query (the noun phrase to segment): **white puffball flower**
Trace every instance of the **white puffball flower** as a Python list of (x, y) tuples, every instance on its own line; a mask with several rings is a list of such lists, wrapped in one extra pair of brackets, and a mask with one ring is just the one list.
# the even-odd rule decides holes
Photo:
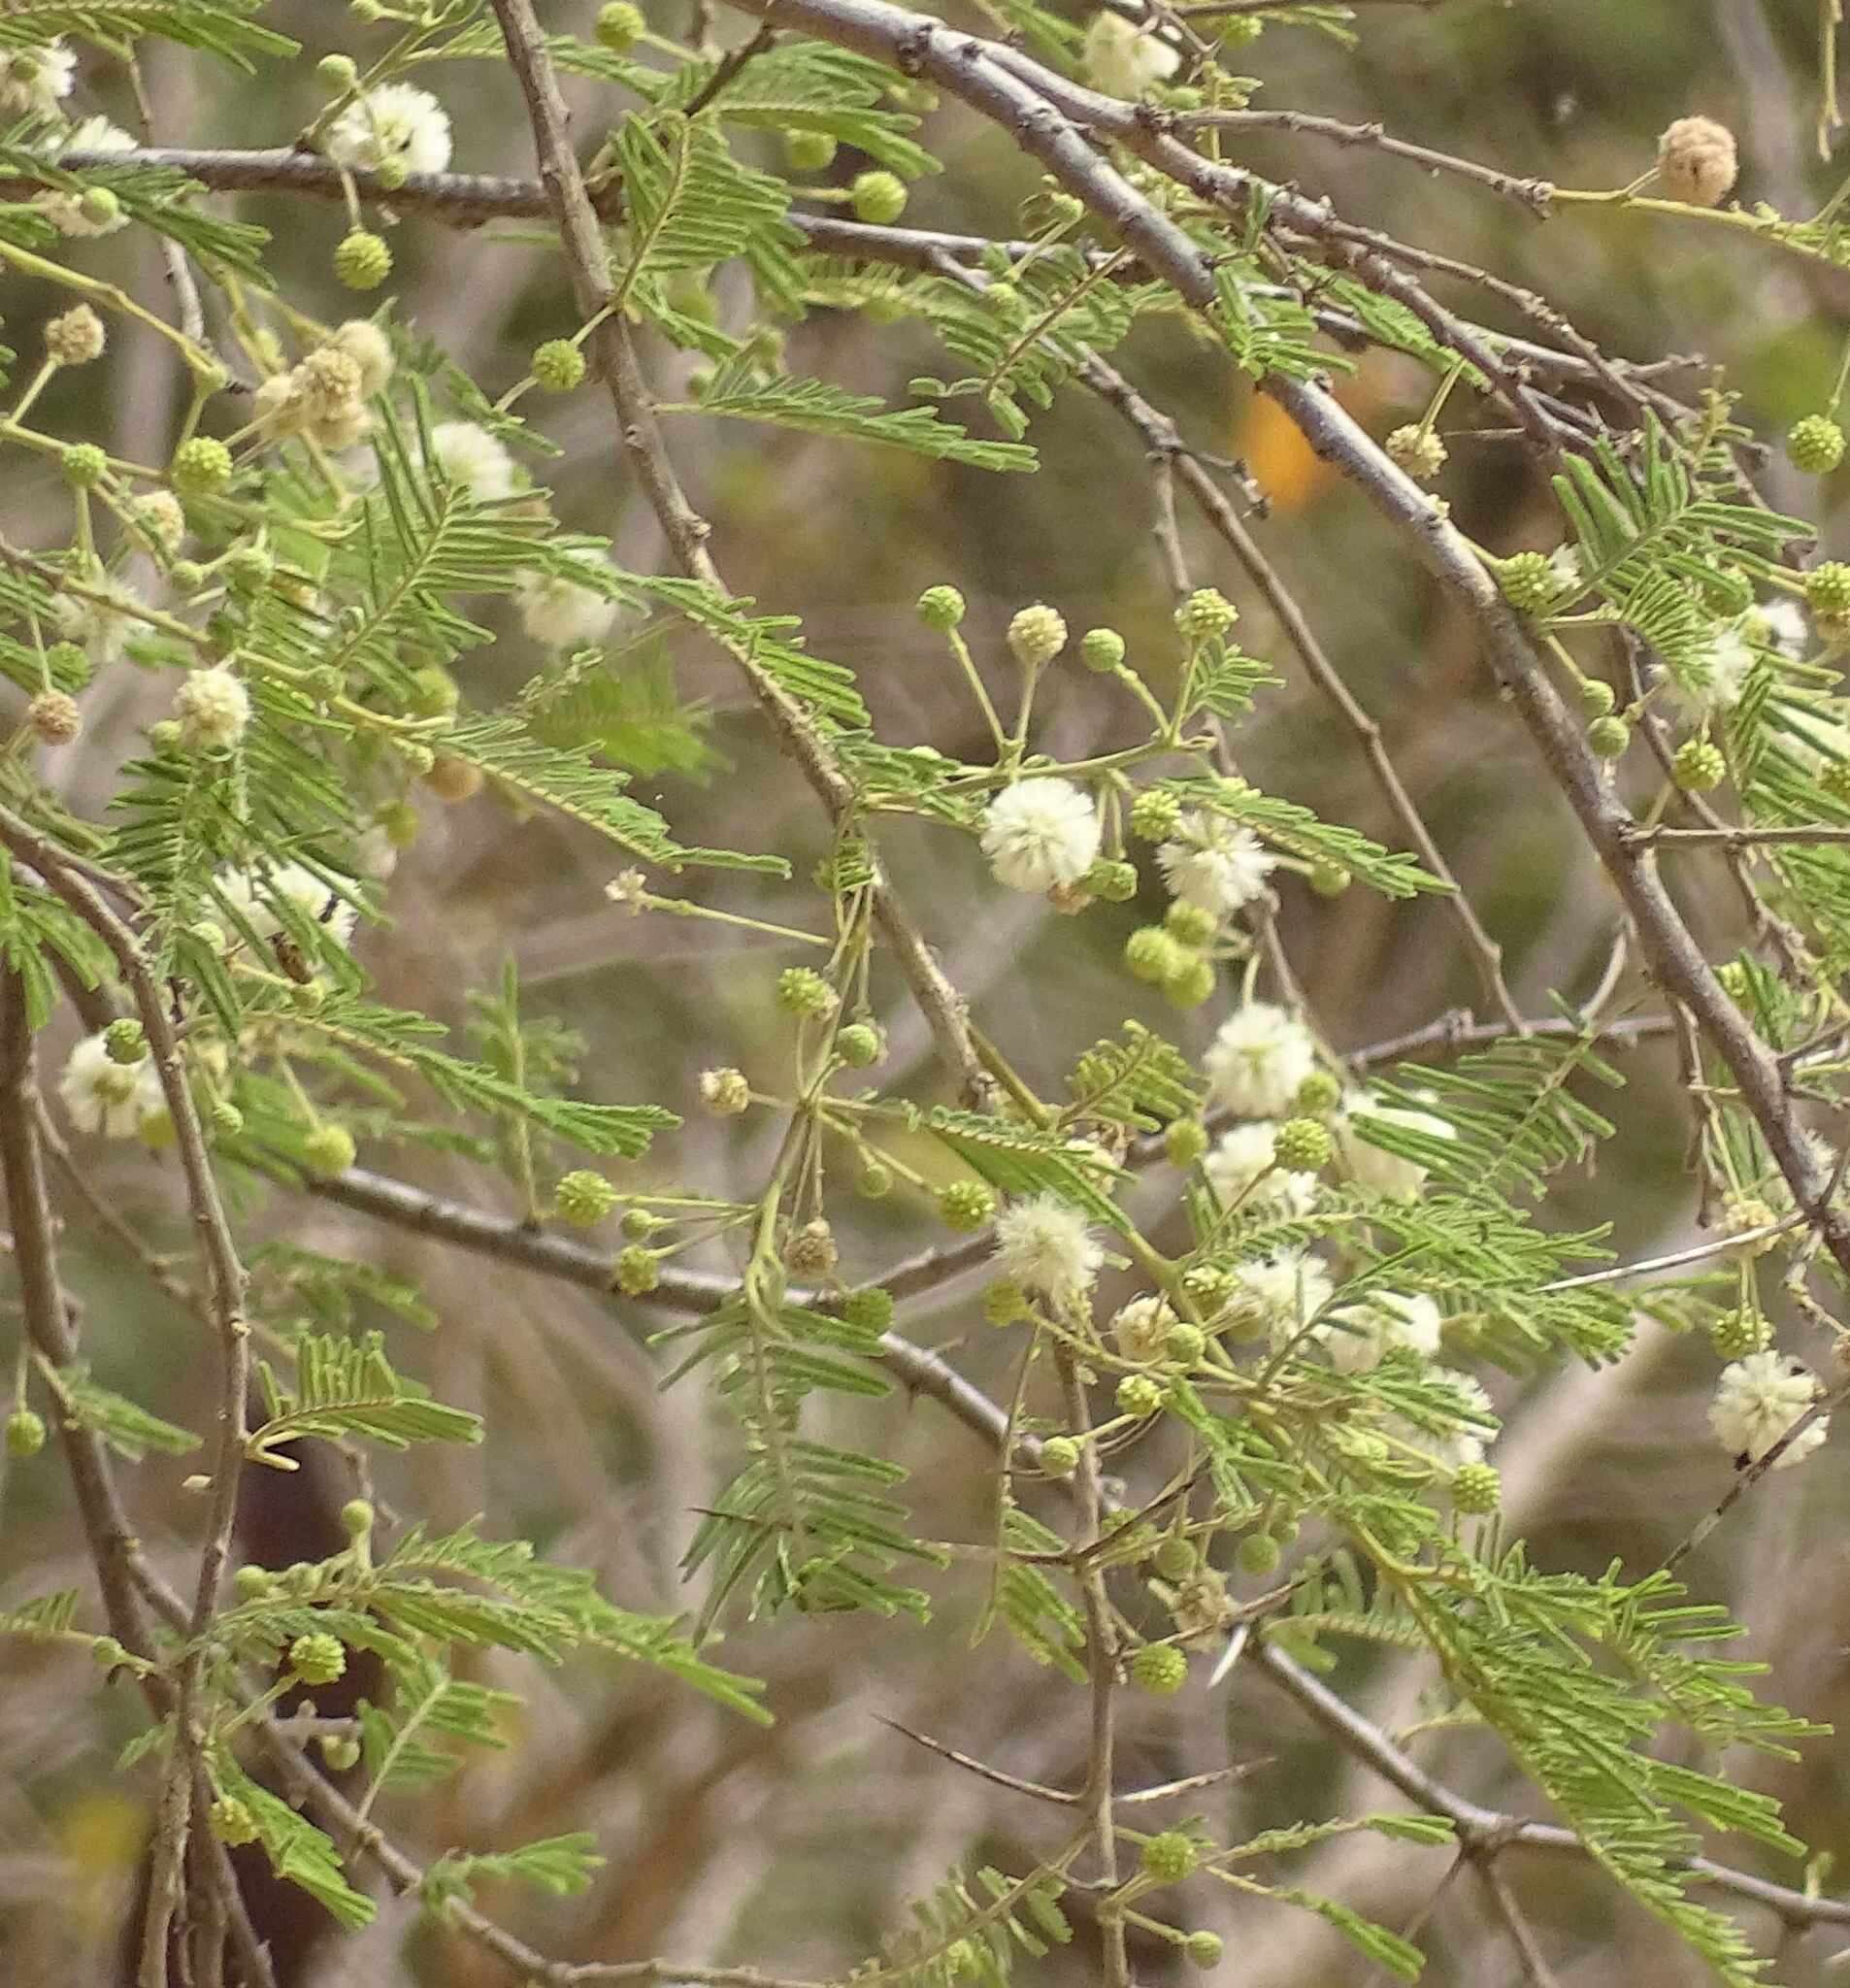
[(1301, 1085), (1316, 1067), (1314, 1045), (1308, 1031), (1284, 1009), (1266, 1002), (1250, 1001), (1222, 1024), (1203, 1060), (1213, 1099), (1242, 1117), (1277, 1117), (1292, 1108)]
[[(556, 575), (535, 571), (524, 574), (515, 600), (524, 631), (534, 640), (552, 648), (564, 648), (601, 642), (608, 634), (618, 613), (618, 604), (606, 593)], [(585, 572), (612, 570), (603, 553), (582, 547), (563, 555), (572, 565)]]
[[(1762, 1351), (1734, 1362), (1723, 1371), (1708, 1411), (1709, 1424), (1720, 1445), (1731, 1454), (1754, 1463), (1766, 1455), (1819, 1396), (1819, 1382), (1810, 1370), (1799, 1361), (1773, 1351)], [(1825, 1441), (1830, 1417), (1821, 1415), (1793, 1440), (1772, 1468), (1783, 1469), (1803, 1459)]]
[(170, 558), (178, 549), (185, 535), (186, 522), (182, 506), (171, 491), (155, 488), (130, 500), (127, 507), (128, 520)]
[(1772, 601), (1757, 605), (1747, 615), (1748, 627), (1775, 653), (1788, 659), (1797, 659), (1802, 656), (1809, 643), (1809, 628), (1805, 610), (1798, 600), (1788, 596), (1782, 596)]
[(1220, 1318), (1239, 1339), (1269, 1338), (1275, 1348), (1283, 1345), (1302, 1332), (1334, 1296), (1334, 1284), (1323, 1263), (1300, 1250), (1286, 1250), (1234, 1267), (1232, 1287)]
[(368, 319), (358, 318), (345, 321), (337, 327), (329, 342), (335, 348), (353, 360), (360, 373), (359, 393), (362, 398), (369, 399), (380, 392), (391, 379), (395, 368), (395, 358), (389, 338), (380, 326)]
[(1103, 11), (1090, 22), (1083, 46), (1084, 66), (1098, 88), (1124, 98), (1139, 98), (1149, 84), (1169, 79), (1180, 65), (1179, 51), (1117, 15)]
[(1160, 1358), (1165, 1351), (1168, 1334), (1178, 1321), (1175, 1312), (1166, 1300), (1155, 1294), (1128, 1301), (1111, 1318), (1109, 1332), (1118, 1351), (1129, 1360), (1146, 1362)]
[(1656, 702), (1669, 710), (1681, 722), (1697, 726), (1717, 712), (1732, 710), (1740, 700), (1749, 675), (1758, 658), (1740, 620), (1719, 627), (1704, 649), (1692, 660), (1687, 683), (1665, 668), (1658, 673)]
[(235, 745), (244, 735), (250, 717), (250, 700), (245, 684), (229, 668), (219, 665), (190, 671), (178, 689), (172, 712), (181, 724), (182, 745), (190, 751), (215, 750)]
[(1479, 1424), (1488, 1424), (1492, 1435), (1500, 1425), (1487, 1393), (1474, 1377), (1453, 1369), (1434, 1368), (1428, 1377), (1445, 1384), (1462, 1399), (1458, 1411), (1460, 1426), (1438, 1433), (1399, 1416), (1387, 1418), (1382, 1431), (1449, 1473), (1485, 1459), (1486, 1434)]
[(115, 1139), (134, 1138), (144, 1118), (164, 1108), (164, 1098), (152, 1059), (148, 1056), (132, 1068), (115, 1062), (109, 1055), (101, 1031), (79, 1042), (71, 1051), (59, 1079), (59, 1095), (70, 1117), (79, 1130)]
[(377, 882), (386, 882), (393, 875), (399, 862), (399, 850), (384, 826), (375, 823), (362, 832), (353, 845), (351, 861), (357, 873)]
[(1103, 1248), (1093, 1238), (1083, 1216), (1049, 1192), (1007, 1205), (995, 1219), (995, 1259), (1002, 1276), (1027, 1290), (1040, 1292), (1057, 1306), (1078, 1303), (1092, 1286), (1104, 1260)]
[(1368, 1190), (1397, 1199), (1409, 1199), (1417, 1195), (1428, 1177), (1428, 1166), (1369, 1142), (1357, 1125), (1358, 1118), (1437, 1139), (1455, 1140), (1455, 1129), (1445, 1120), (1426, 1111), (1384, 1104), (1368, 1092), (1351, 1092), (1330, 1124), (1340, 1155), (1357, 1184)]
[(1274, 1166), (1275, 1121), (1256, 1121), (1237, 1126), (1224, 1135), (1203, 1160), (1204, 1173), (1224, 1208), (1238, 1206), (1241, 1212), (1260, 1211), (1293, 1217), (1305, 1215), (1315, 1204), (1318, 1182), (1314, 1174), (1285, 1170)]
[(1174, 899), (1222, 919), (1260, 896), (1276, 861), (1249, 829), (1205, 812), (1190, 811), (1180, 817), (1176, 838), (1158, 846), (1157, 863)]
[(1563, 545), (1550, 553), (1547, 563), (1557, 590), (1557, 608), (1584, 591), (1584, 567), (1578, 548), (1572, 546)]
[(274, 906), (284, 901), (294, 906), (310, 922), (319, 925), (337, 944), (345, 944), (351, 937), (357, 918), (357, 909), (306, 865), (288, 862), (262, 873), (235, 871), (220, 873), (216, 880), (220, 895), (237, 911), (259, 939), (269, 938), (283, 928)]
[(1442, 1320), (1437, 1303), (1428, 1295), (1379, 1291), (1353, 1305), (1346, 1305), (1333, 1314), (1324, 1338), (1331, 1362), (1339, 1372), (1356, 1375), (1372, 1371), (1389, 1351), (1404, 1349), (1430, 1360), (1439, 1351)]
[(1102, 825), (1092, 800), (1073, 782), (1055, 777), (1037, 777), (1018, 781), (996, 796), (986, 812), (979, 844), (999, 882), (1017, 890), (1039, 893), (1077, 884), (1100, 855)]
[(449, 117), (432, 93), (406, 83), (387, 83), (358, 98), (338, 116), (326, 134), (324, 149), (328, 158), (345, 167), (375, 170), (390, 161), (401, 161), (409, 173), (442, 173), (449, 165), (453, 149)]
[(76, 58), (59, 38), (41, 45), (18, 48), (0, 48), (0, 112), (17, 116), (55, 116), (59, 101), (69, 95), (74, 84)]
[(514, 490), (514, 462), (509, 451), (497, 438), (476, 423), (458, 420), (440, 423), (431, 431), (431, 443), (437, 465), (446, 480), (459, 486), (479, 502), (492, 502), (508, 498)]
[(139, 597), (128, 584), (111, 577), (96, 577), (87, 581), (91, 595), (54, 594), (49, 604), (50, 618), (60, 637), (83, 646), (93, 663), (104, 664), (119, 660), (129, 636), (143, 619), (134, 610), (140, 606)]

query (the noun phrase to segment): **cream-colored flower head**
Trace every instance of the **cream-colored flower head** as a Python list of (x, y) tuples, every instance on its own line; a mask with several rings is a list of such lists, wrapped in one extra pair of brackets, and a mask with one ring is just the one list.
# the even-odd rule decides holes
[(1074, 783), (1056, 777), (1035, 777), (1015, 782), (996, 796), (986, 812), (980, 844), (998, 880), (1014, 889), (1038, 893), (1077, 885), (1099, 855), (1103, 830), (1091, 797)]

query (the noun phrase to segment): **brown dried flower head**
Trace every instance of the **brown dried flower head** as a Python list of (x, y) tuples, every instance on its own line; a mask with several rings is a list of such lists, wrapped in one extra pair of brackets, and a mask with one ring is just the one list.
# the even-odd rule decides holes
[(1668, 197), (1702, 207), (1716, 207), (1734, 184), (1739, 170), (1734, 135), (1725, 126), (1708, 117), (1698, 116), (1675, 119), (1660, 137), (1658, 152), (1658, 177)]

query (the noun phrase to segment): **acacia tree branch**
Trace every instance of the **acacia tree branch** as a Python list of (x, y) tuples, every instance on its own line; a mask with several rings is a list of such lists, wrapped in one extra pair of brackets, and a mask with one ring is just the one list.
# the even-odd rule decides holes
[(230, 1554), (246, 1435), (245, 1413), (249, 1366), (248, 1326), (242, 1315), (245, 1276), (218, 1192), (173, 1026), (160, 991), (135, 936), (89, 880), (68, 866), (58, 848), (9, 809), (0, 808), (0, 842), (35, 870), (50, 888), (105, 943), (127, 985), (147, 1039), (172, 1124), (207, 1286), (207, 1314), (215, 1335), (219, 1363), (217, 1432), (205, 1538), (188, 1626), (188, 1647), (180, 1664), (174, 1710), (175, 1738), (157, 1821), (141, 1973), (142, 1988), (162, 1988), (167, 1976), (167, 1938), (186, 1847), (194, 1773), (199, 1763), (195, 1712), (210, 1652), (207, 1638)]
[[(1462, 1845), (1476, 1856), (1494, 1855), (1505, 1847), (1519, 1847), (1585, 1858), (1591, 1855), (1572, 1830), (1526, 1820), (1476, 1804), (1440, 1783), (1354, 1707), (1263, 1637), (1249, 1644), (1249, 1659), (1333, 1737), (1420, 1808), (1452, 1821)], [(1699, 1856), (1680, 1866), (1701, 1883), (1771, 1909), (1788, 1927), (1802, 1929), (1821, 1924), (1850, 1926), (1850, 1901), (1815, 1896), (1771, 1882)]]
[[(1543, 657), (1469, 543), (1423, 489), (1396, 466), (1322, 384), (1272, 373), (1261, 381), (1317, 453), (1346, 474), (1410, 543), (1421, 562), (1476, 625), (1492, 678), (1507, 692), (1627, 908), (1653, 972), (1668, 993), (1687, 1008), (1731, 1073), (1792, 1193), (1839, 1268), (1850, 1276), (1850, 1214), (1830, 1206), (1828, 1173), (1808, 1151), (1777, 1061), (1723, 989), (1659, 878), (1653, 849), (1635, 843), (1636, 825), (1553, 687)], [(877, 0), (733, 0), (747, 12), (794, 26), (932, 81), (1010, 131), (1018, 144), (1103, 218), (1188, 302), (1204, 310), (1215, 301), (1214, 278), (1200, 248), (1100, 157), (1072, 119), (1117, 140), (1203, 196), (1236, 212), (1263, 190), (1281, 219), (1323, 238), (1334, 231), (1330, 209), (1202, 158), (1163, 131), (1161, 117), (1069, 83), (1025, 56)], [(1417, 313), (1440, 341), (1497, 378), (1503, 370), (1488, 349), (1414, 284), (1374, 257), (1362, 273)], [(1518, 381), (1503, 380), (1498, 389), (1525, 427), (1535, 430), (1534, 399)]]
[[(683, 573), (730, 598), (707, 546), (711, 529), (690, 505), (667, 452), (626, 320), (612, 303), (608, 250), (567, 130), (567, 114), (545, 40), (529, 0), (493, 0), (494, 10), (528, 109), (546, 193), (579, 309), (594, 328), (590, 339), (616, 414), (621, 444)], [(874, 913), (930, 1026), (942, 1057), (969, 1102), (987, 1103), (993, 1088), (972, 1039), (964, 1005), (876, 866), (871, 888)], [(841, 829), (855, 820), (855, 788), (810, 716), (750, 652), (734, 645), (734, 658), (783, 746)]]

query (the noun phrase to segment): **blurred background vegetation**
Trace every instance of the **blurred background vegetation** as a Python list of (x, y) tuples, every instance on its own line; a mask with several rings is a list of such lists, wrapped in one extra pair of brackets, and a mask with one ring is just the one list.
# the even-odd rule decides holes
[[(1085, 1697), (999, 1639), (971, 1649), (973, 1582), (949, 1577), (932, 1629), (842, 1616), (729, 1635), (720, 1661), (767, 1677), (777, 1725), (761, 1732), (655, 1677), (586, 1663), (554, 1674), (484, 1658), (479, 1674), (529, 1694), (506, 1751), (392, 1814), (419, 1853), (594, 1828), (610, 1862), (585, 1899), (488, 1901), (560, 1956), (615, 1960), (671, 1951), (818, 1977), (842, 1972), (955, 1863), (1025, 1868), (1045, 1848), (1049, 1814), (936, 1758), (881, 1722), (891, 1717), (1033, 1780), (1074, 1787), (1083, 1773)], [(845, 444), (676, 418), (668, 436), (735, 586), (802, 618), (814, 650), (853, 666), (886, 737), (980, 755), (975, 712), (910, 604), (937, 580), (969, 596), (973, 646), (998, 672), (1008, 616), (1044, 598), (1075, 628), (1113, 624), (1155, 674), (1167, 666), (1170, 595), (1139, 441), (1106, 407), (1074, 392), (1036, 425), (1042, 473), (1008, 479)], [(1810, 213), (1844, 171), (1816, 157), (1813, 0), (1447, 0), (1357, 9), (1357, 41), (1275, 26), (1243, 57), (1263, 104), (1365, 120), (1525, 177), (1608, 187), (1636, 177), (1668, 120), (1699, 110), (1730, 122), (1742, 145), (1741, 199)], [(1452, 612), (1225, 359), (1173, 319), (1140, 332), (1117, 361), (1203, 449), (1243, 458), (1272, 503), (1258, 532), (1391, 754), (1504, 955), (1526, 1012), (1595, 985), (1617, 932), (1617, 905)], [(660, 1393), (651, 1314), (272, 1191), (245, 1207), (251, 1231), (374, 1261), (423, 1288), (436, 1329), (389, 1323), (403, 1366), (491, 1421), (485, 1448), (391, 1461), (378, 1487), (385, 1508), (532, 1537), (640, 1609), (690, 1607), (677, 1570), (698, 1511), (730, 1474), (734, 1434), (692, 1388)], [(383, 997), (467, 1029), (471, 995), (514, 962), (528, 1006), (579, 1031), (587, 1095), (661, 1102), (688, 1116), (634, 1176), (753, 1193), (770, 1156), (758, 1122), (702, 1118), (693, 1082), (713, 1062), (776, 1080), (787, 1036), (770, 1004), (776, 943), (613, 911), (603, 846), (484, 795), (452, 808), (430, 796), (392, 890), (393, 923), (360, 941)], [(1850, 279), (1714, 231), (1591, 208), (1544, 221), (1477, 188), (1308, 138), (1265, 139), (1237, 155), (1371, 220), (1544, 292), (1613, 354), (1704, 354), (1762, 434), (1824, 404), (1838, 366)], [(147, 1780), (113, 1766), (140, 1709), (71, 1657), (0, 1651), (0, 1972), (19, 1983), (104, 1980), (146, 1819)], [(1729, 1482), (1701, 1417), (1714, 1359), (1648, 1323), (1615, 1370), (1546, 1372), (1505, 1382), (1504, 1508), (1543, 1566), (1654, 1565)], [(1129, 1010), (1199, 1051), (1225, 1006), (1175, 1015), (1123, 976), (1117, 946), (1159, 904), (1101, 907), (1077, 923), (989, 884), (965, 843), (909, 830), (888, 844), (898, 880), (983, 1025), (1033, 1081), (1051, 1081)], [(1844, 1474), (1830, 1462), (1767, 1483), (1692, 1562), (1693, 1585), (1737, 1609), (1771, 1696), (1817, 1719), (1850, 1721)], [(636, 784), (688, 841), (822, 856), (825, 826), (718, 656), (683, 640), (635, 652), (633, 757), (667, 756)], [(1237, 1669), (1228, 1685), (1128, 1705), (1120, 1774), (1128, 1786), (1244, 1761), (1251, 1773), (1206, 1798), (1230, 1833), (1397, 1802), (1257, 1677)], [(1315, 898), (1287, 879), (1280, 931), (1319, 1026), (1341, 1050), (1413, 1029), (1477, 994), (1441, 903)], [(533, 344), (575, 328), (559, 262), (539, 226), (455, 233), (410, 218), (395, 233), (394, 315), (493, 394), (522, 375)], [(1319, 699), (1225, 550), (1183, 520), (1192, 577), (1241, 605), (1244, 640), (1283, 679), (1240, 740), (1249, 778), (1395, 845), (1402, 841), (1348, 733)], [(1632, 1052), (1599, 1185), (1565, 1183), (1553, 1220), (1611, 1223), (1621, 1251), (1674, 1247), (1694, 1234), (1678, 1082), (1668, 1049)], [(65, 1243), (96, 1372), (182, 1424), (210, 1412), (198, 1332), (72, 1204)], [(325, 0), (273, 8), (305, 53), (257, 91), (162, 47), (149, 62), (158, 135), (170, 144), (284, 145), (318, 106), (314, 58), (378, 37)], [(1561, 1860), (1513, 1859), (1507, 1872), (1572, 1988), (1699, 1978), (1597, 1875)], [(559, 452), (535, 463), (568, 526), (609, 534), (625, 567), (661, 563), (658, 526), (623, 474), (600, 394), (526, 406)], [(186, 393), (164, 346), (124, 325), (106, 364), (60, 378), (58, 421), (137, 459), (162, 460)], [(856, 1440), (907, 1464), (919, 1530), (948, 1541), (983, 1536), (987, 1460), (941, 1412), (902, 1399), (856, 1413)], [(907, 221), (1007, 236), (1033, 178), (1000, 133), (948, 107), (927, 120), (946, 171), (915, 187)], [(1184, 1920), (1230, 1936), (1221, 1976), (1245, 1988), (1320, 1988), (1364, 1972), (1329, 1929), (1278, 1906), (1237, 1907), (1205, 1887)], [(1547, 487), (1509, 443), (1460, 431), (1438, 486), (1465, 530), (1498, 552), (1559, 541)], [(943, 363), (921, 333), (821, 311), (786, 328), (790, 368), (893, 397)], [(51, 1452), (6, 1472), (0, 1514), (8, 1600), (88, 1575)], [(498, 1981), (498, 1967), (386, 1905), (373, 1931), (328, 1950), (324, 1988)], [(1310, 1854), (1303, 1879), (1403, 1928), (1430, 1899), (1449, 1858), (1365, 1837)], [(530, 138), (503, 65), (421, 72), (452, 116), (458, 170), (531, 174)], [(248, 194), (235, 211), (271, 228), (282, 291), (332, 320), (348, 308), (328, 271), (339, 208)], [(52, 771), (74, 805), (94, 812), (169, 690), (149, 679), (99, 710)], [(1511, 1978), (1479, 1892), (1461, 1880), (1441, 1893), (1426, 1932), (1438, 1986)], [(131, 1148), (85, 1147), (91, 1183), (156, 1248), (183, 1245), (171, 1180)], [(1767, 1777), (1808, 1841), (1850, 1856), (1850, 1791), (1831, 1743)], [(1482, 1801), (1522, 1806), (1525, 1792), (1492, 1740), (1453, 1726), (1412, 1741), (1421, 1761)], [(1343, 1650), (1338, 1681), (1391, 1730), (1420, 1727), (1429, 1664)], [(1072, 670), (1045, 707), (1048, 747), (1068, 757), (1108, 746), (1128, 721), (1101, 680)], [(198, 1532), (180, 1459), (151, 1458), (135, 1475), (148, 1550), (177, 1571)], [(1431, 381), (1404, 359), (1370, 355), (1339, 390), (1376, 435), (1421, 415)], [(508, 1213), (506, 1186), (469, 1163), (375, 1139), (362, 1162)], [(51, 468), (8, 456), (0, 528), (17, 545), (55, 544), (64, 513)], [(1003, 1367), (968, 1286), (905, 1327), (989, 1383)], [(846, 1238), (847, 1274), (867, 1276), (932, 1232), (902, 1192)], [(473, 706), (512, 696), (540, 660), (512, 624), (457, 671)], [(1841, 479), (1802, 481), (1775, 460), (1762, 487), (1842, 556)], [(129, 234), (77, 249), (82, 265), (164, 301), (155, 248)], [(935, 1080), (917, 1018), (889, 985), (890, 1082), (927, 1095)], [(1721, 871), (1684, 878), (1717, 956), (1738, 939)], [(84, 107), (132, 122), (124, 79), (92, 54), (79, 83)], [(9, 278), (0, 296), (14, 344), (28, 341), (50, 297)], [(571, 92), (586, 149), (622, 106), (583, 83)], [(1787, 1942), (1778, 1978), (1819, 1981), (1828, 1938)], [(713, 282), (711, 307), (735, 328), (753, 307), (734, 270)], [(644, 0), (659, 33), (698, 33), (680, 0)], [(654, 350), (657, 382), (678, 399), (691, 360)], [(1159, 1946), (1138, 1953), (1140, 1979), (1168, 1980), (1180, 1963)], [(698, 708), (698, 724), (649, 727), (650, 700)], [(1090, 1978), (1084, 1946), (1046, 1964), (1048, 1981)], [(548, 28), (588, 27), (589, 4), (546, 8)], [(747, 906), (751, 884), (719, 880), (710, 901)], [(823, 180), (842, 185), (865, 162), (845, 150)], [(751, 30), (720, 9), (710, 27), (727, 44)]]

